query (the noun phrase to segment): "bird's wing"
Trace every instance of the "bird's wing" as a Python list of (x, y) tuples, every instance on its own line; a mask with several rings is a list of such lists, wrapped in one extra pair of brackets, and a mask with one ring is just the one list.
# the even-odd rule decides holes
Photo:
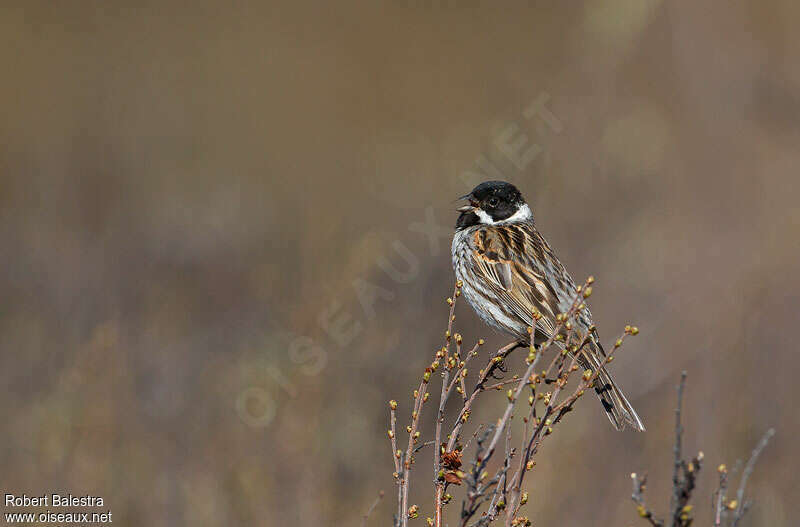
[(528, 222), (480, 227), (476, 230), (470, 242), (476, 273), (514, 315), (530, 324), (534, 309), (539, 311), (543, 316), (536, 326), (547, 335), (552, 335), (556, 324), (556, 315), (567, 310), (574, 294), (575, 285), (563, 266), (533, 225)]
[[(502, 225), (484, 226), (476, 230), (470, 243), (476, 278), (483, 280), (485, 284), (498, 298), (504, 311), (531, 325), (533, 309), (537, 309), (543, 316), (537, 323), (537, 336), (540, 331), (546, 339), (553, 335), (556, 325), (556, 314), (566, 312), (574, 298), (576, 287), (573, 281), (551, 249), (531, 223), (515, 223)], [(619, 431), (627, 425), (636, 430), (644, 430), (644, 426), (638, 415), (606, 369), (601, 369), (595, 389), (610, 420)], [(578, 321), (590, 335), (588, 343), (575, 357), (582, 367), (595, 371), (601, 368), (606, 356), (596, 332), (592, 327), (591, 316), (587, 308), (578, 315)]]

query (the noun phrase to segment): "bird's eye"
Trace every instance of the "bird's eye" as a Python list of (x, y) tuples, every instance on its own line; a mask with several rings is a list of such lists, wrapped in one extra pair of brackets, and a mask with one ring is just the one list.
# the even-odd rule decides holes
[(497, 197), (493, 197), (488, 200), (488, 204), (492, 207), (496, 207), (499, 203), (499, 199)]

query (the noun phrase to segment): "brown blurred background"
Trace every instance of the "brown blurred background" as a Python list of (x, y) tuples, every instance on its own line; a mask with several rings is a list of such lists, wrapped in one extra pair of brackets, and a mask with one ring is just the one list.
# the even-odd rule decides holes
[[(699, 524), (708, 525), (716, 464), (745, 457), (766, 428), (778, 429), (750, 483), (755, 503), (748, 525), (788, 525), (800, 514), (796, 439), (800, 429), (797, 402), (800, 228), (798, 168), (800, 161), (800, 7), (793, 1), (721, 1), (598, 0), (585, 2), (529, 2), (486, 8), (473, 1), (348, 2), (329, 4), (154, 2), (136, 7), (117, 2), (4, 2), (0, 10), (0, 298), (3, 492), (100, 494), (121, 525), (356, 525), (380, 488), (393, 493), (385, 401), (395, 396), (407, 412), (412, 385), (441, 339), (452, 282), (448, 235), (455, 220), (452, 201), (478, 180), (501, 177), (517, 184), (531, 203), (539, 225), (577, 279), (597, 276), (592, 306), (602, 336), (610, 340), (630, 321), (642, 330), (613, 368), (649, 428), (646, 434), (614, 433), (596, 402), (583, 403), (543, 450), (530, 485), (530, 515), (538, 525), (633, 525), (639, 521), (629, 500), (631, 471), (648, 471), (650, 505), (664, 511), (668, 494), (674, 385), (682, 368), (689, 372), (685, 418), (687, 451), (704, 450), (708, 462), (695, 503)], [(468, 342), (484, 335), (492, 347), (505, 343), (460, 305), (458, 326)], [(411, 498), (429, 515), (428, 460)], [(370, 525), (388, 525), (394, 504), (387, 496)], [(503, 404), (486, 398), (487, 417)]]

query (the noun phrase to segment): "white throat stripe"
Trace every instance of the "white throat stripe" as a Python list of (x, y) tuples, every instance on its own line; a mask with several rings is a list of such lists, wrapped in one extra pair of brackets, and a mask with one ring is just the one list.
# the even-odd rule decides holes
[(506, 219), (494, 221), (488, 213), (480, 209), (476, 209), (474, 212), (478, 217), (482, 224), (492, 225), (516, 222), (529, 220), (532, 216), (531, 210), (527, 204), (523, 204), (513, 215)]

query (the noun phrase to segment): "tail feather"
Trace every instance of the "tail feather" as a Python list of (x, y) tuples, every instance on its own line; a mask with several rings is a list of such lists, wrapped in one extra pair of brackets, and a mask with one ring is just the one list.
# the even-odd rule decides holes
[(639, 431), (644, 431), (645, 427), (640, 417), (622, 392), (607, 372), (603, 369), (598, 376), (595, 390), (607, 414), (607, 416), (617, 430), (624, 430), (627, 424), (633, 429)]
[[(624, 430), (626, 425), (637, 431), (644, 431), (645, 427), (640, 417), (612, 378), (609, 372), (604, 367), (598, 375), (595, 384), (595, 390), (610, 421), (617, 430)], [(590, 348), (580, 353), (578, 359), (583, 367), (596, 371), (604, 362), (605, 353), (597, 341), (589, 343)]]

